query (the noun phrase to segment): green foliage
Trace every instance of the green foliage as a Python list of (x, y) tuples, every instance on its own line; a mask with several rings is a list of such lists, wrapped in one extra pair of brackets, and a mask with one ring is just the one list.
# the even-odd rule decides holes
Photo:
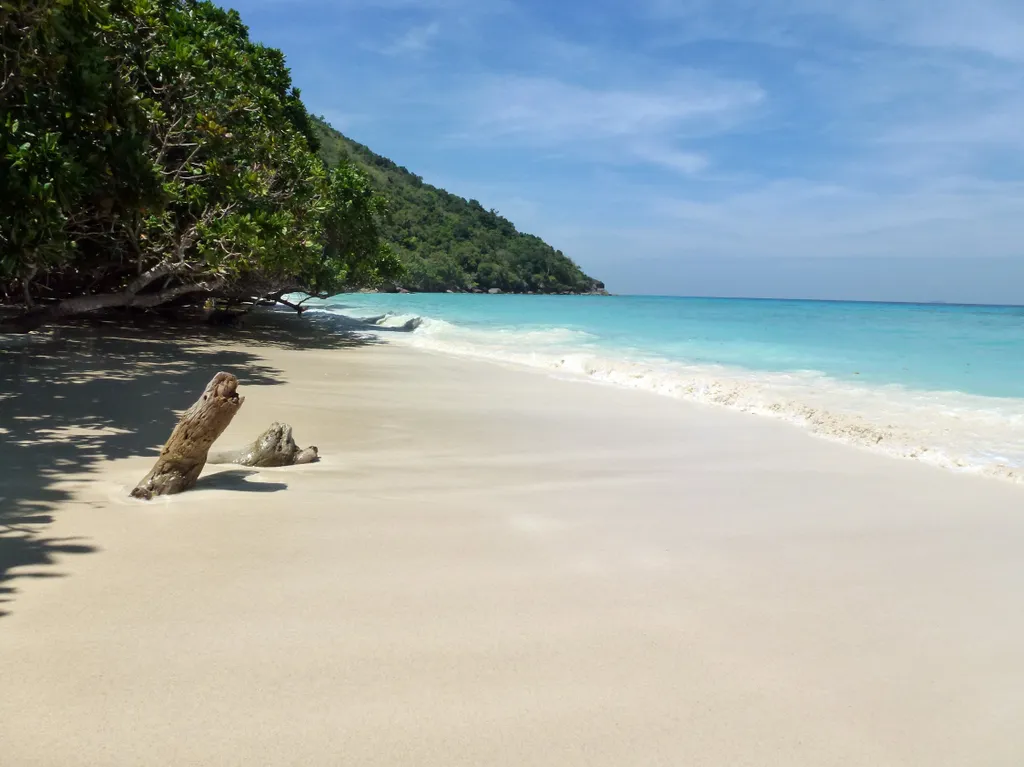
[[(329, 292), (336, 284), (351, 288), (375, 286), (386, 280), (394, 280), (403, 275), (401, 264), (390, 245), (381, 237), (380, 222), (387, 212), (385, 199), (374, 192), (367, 177), (352, 164), (343, 160), (336, 163), (329, 177), (329, 201), (325, 218), (326, 245), (323, 259), (318, 262), (316, 271), (309, 275), (307, 290), (313, 294)], [(374, 258), (363, 257), (368, 253), (376, 253)]]
[(279, 51), (250, 41), (239, 15), (207, 0), (4, 0), (0, 5), (0, 275), (0, 301), (58, 315), (114, 306), (148, 306), (216, 297), (249, 300), (301, 291), (321, 295), (398, 280), (419, 290), (587, 291), (600, 287), (567, 258), (490, 210), (423, 183), (421, 179), (308, 116)]
[(171, 257), (184, 257), (206, 271), (234, 282), (250, 276), (282, 281), (313, 266), (320, 259), (324, 244), (320, 235), (327, 209), (328, 180), (323, 166), (309, 149), (305, 121), (294, 119), (300, 106), (279, 51), (250, 43), (236, 11), (224, 11), (210, 3), (138, 3), (145, 11), (138, 20), (137, 29), (151, 31), (153, 43), (147, 47), (137, 87), (157, 104), (149, 155), (161, 169), (166, 205), (144, 221), (150, 254), (159, 251)]
[(76, 254), (77, 240), (109, 228), (129, 208), (152, 204), (158, 194), (159, 178), (144, 157), (150, 105), (139, 99), (114, 59), (125, 49), (118, 20), (113, 17), (107, 3), (92, 0), (6, 0), (0, 8), (0, 25), (2, 29), (3, 75), (0, 94), (3, 115), (0, 136), (0, 276), (13, 274), (28, 266), (39, 269), (66, 266)]
[(147, 297), (143, 305), (213, 295), (247, 299), (299, 290), (325, 294), (398, 277), (401, 266), (379, 229), (384, 206), (364, 174), (347, 161), (326, 166), (317, 154), (319, 140), (279, 51), (251, 42), (238, 14), (201, 0), (5, 0), (0, 7), (4, 67), (0, 95), (0, 292), (5, 300), (89, 309)]
[(406, 271), (402, 284), (413, 290), (428, 291), (462, 290), (499, 288), (504, 291), (557, 293), (562, 292), (586, 292), (602, 289), (603, 285), (584, 274), (570, 259), (535, 236), (519, 233), (511, 223), (492, 210), (486, 210), (475, 200), (466, 200), (424, 183), (421, 178), (342, 135), (321, 120), (314, 119), (313, 125), (318, 134), (321, 155), (328, 164), (348, 160), (365, 172), (376, 190), (388, 197), (390, 214), (383, 225), (383, 233), (398, 255)]

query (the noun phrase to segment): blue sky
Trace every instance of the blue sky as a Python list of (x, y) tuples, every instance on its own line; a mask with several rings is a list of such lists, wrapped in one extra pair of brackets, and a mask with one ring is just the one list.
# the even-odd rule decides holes
[(440, 186), (499, 210), (524, 231), (538, 234), (618, 292), (1024, 303), (1024, 1), (1006, 0), (234, 0), (254, 38), (283, 49), (308, 107), (348, 135)]

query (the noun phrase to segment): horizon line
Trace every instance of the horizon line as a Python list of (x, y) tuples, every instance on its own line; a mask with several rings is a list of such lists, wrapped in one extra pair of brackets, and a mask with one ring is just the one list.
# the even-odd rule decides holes
[(734, 300), (757, 301), (775, 301), (780, 302), (789, 301), (829, 303), (874, 304), (916, 306), (986, 307), (991, 308), (1024, 308), (1024, 304), (984, 303), (953, 301), (920, 301), (898, 300), (844, 299), (814, 298), (805, 297), (799, 298), (792, 298), (757, 296), (721, 296), (674, 294), (622, 293), (610, 292), (611, 297), (677, 298), (701, 300)]

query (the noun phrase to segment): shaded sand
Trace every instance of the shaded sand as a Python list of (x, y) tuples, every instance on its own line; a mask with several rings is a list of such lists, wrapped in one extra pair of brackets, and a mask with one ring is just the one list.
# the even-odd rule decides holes
[[(389, 346), (293, 335), (290, 349), (257, 332), (178, 342), (150, 331), (103, 342), (74, 334), (61, 344), (40, 344), (0, 361), (0, 462), (0, 765), (89, 765), (809, 765), (1022, 765), (1024, 756), (1024, 487), (951, 473), (821, 441), (783, 423)], [(195, 492), (146, 505), (124, 495), (146, 471), (175, 417), (219, 368), (239, 374), (247, 402), (218, 446), (244, 445), (275, 419), (293, 424), (297, 441), (321, 447), (322, 464), (266, 470), (209, 467)]]

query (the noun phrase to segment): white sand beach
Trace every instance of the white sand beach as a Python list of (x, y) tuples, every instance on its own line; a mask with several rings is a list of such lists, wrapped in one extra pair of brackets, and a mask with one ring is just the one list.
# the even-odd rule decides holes
[[(829, 442), (772, 420), (383, 344), (286, 343), (225, 333), (212, 341), (128, 333), (104, 341), (71, 334), (59, 345), (35, 344), (0, 361), (0, 473), (0, 765), (15, 767), (90, 765), (300, 765), (803, 766), (1020, 766), (1024, 756), (1024, 486), (954, 473)], [(275, 420), (292, 424), (298, 442), (320, 447), (319, 465), (257, 470), (209, 466), (195, 491), (147, 503), (126, 498), (183, 410), (218, 369), (237, 373), (246, 402), (218, 446), (242, 445)]]

